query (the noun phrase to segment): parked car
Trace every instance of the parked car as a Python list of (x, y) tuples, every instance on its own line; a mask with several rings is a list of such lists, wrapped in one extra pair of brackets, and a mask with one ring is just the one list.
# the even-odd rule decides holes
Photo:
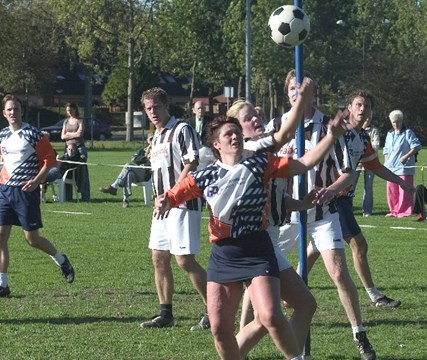
[[(84, 121), (85, 125), (84, 138), (86, 140), (91, 140), (91, 119), (93, 122), (93, 139), (98, 140), (106, 140), (112, 137), (111, 126), (103, 123), (95, 118), (85, 118)], [(41, 128), (42, 131), (49, 133), (51, 141), (61, 141), (61, 135), (63, 124), (65, 120), (64, 118), (53, 125)]]

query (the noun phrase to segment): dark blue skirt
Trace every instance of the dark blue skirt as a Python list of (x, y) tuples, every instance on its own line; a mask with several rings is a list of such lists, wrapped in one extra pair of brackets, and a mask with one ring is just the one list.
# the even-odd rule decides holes
[(217, 241), (213, 244), (207, 270), (207, 280), (219, 283), (226, 283), (240, 281), (246, 281), (259, 276), (271, 276), (279, 278), (279, 271), (277, 261), (269, 234), (265, 230), (236, 238), (229, 238)]

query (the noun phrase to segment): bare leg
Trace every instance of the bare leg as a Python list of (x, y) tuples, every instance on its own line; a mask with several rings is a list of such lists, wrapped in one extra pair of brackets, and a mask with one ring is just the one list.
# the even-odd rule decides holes
[(321, 252), (322, 257), (329, 275), (337, 288), (340, 299), (352, 327), (362, 324), (358, 293), (355, 285), (349, 274), (346, 262), (344, 249), (335, 249), (331, 250), (326, 250)]
[[(311, 241), (307, 247), (307, 273), (309, 273), (313, 267), (315, 263), (320, 256), (320, 254), (318, 251), (314, 251)], [(300, 265), (299, 263), (296, 271), (299, 275), (300, 271)]]
[(235, 360), (240, 358), (239, 349), (236, 338), (234, 334), (234, 326), (235, 318), (242, 294), (243, 290), (242, 283), (238, 282), (223, 284), (207, 282), (208, 310), (210, 321), (212, 334), (214, 338), (215, 345), (218, 353), (223, 360)]
[(194, 287), (202, 298), (206, 306), (207, 303), (207, 296), (206, 292), (207, 292), (206, 288), (207, 276), (205, 269), (197, 262), (194, 255), (179, 255), (175, 256), (177, 263), (181, 269), (183, 269), (187, 274)]
[(361, 231), (360, 233), (353, 237), (347, 238), (344, 240), (350, 245), (352, 252), (354, 267), (362, 283), (365, 288), (370, 288), (374, 287), (374, 283), (372, 279), (367, 255), (368, 249), (368, 245), (366, 240)]
[(4, 225), (5, 226), (0, 226), (0, 272), (3, 273), (7, 273), (8, 268), (9, 264), (9, 258), (8, 241), (11, 231), (11, 226), (7, 225), (8, 226)]
[(154, 267), (155, 283), (159, 301), (160, 304), (172, 304), (172, 300), (174, 289), (174, 283), (172, 270), (171, 265), (171, 255), (169, 251), (152, 250), (152, 259)]
[(290, 307), (294, 309), (293, 313), (289, 320), (289, 322), (297, 339), (298, 344), (301, 351), (303, 350), (310, 326), (313, 317), (317, 307), (316, 300), (300, 276), (295, 271), (292, 267), (282, 271), (280, 276), (281, 288), (281, 297)]
[(57, 252), (56, 248), (53, 245), (50, 241), (45, 238), (40, 236), (38, 230), (28, 231), (24, 230), (24, 236), (26, 240), (29, 245), (42, 251), (49, 255), (54, 256)]
[(251, 280), (248, 289), (255, 312), (257, 315), (261, 324), (267, 329), (276, 346), (287, 358), (291, 359), (301, 354), (295, 335), (289, 323), (283, 313), (281, 308), (280, 295), (280, 284), (279, 279), (268, 276), (259, 276)]
[(254, 319), (254, 315), (253, 310), (248, 291), (246, 289), (243, 296), (241, 311), (240, 327), (240, 331), (241, 330)]

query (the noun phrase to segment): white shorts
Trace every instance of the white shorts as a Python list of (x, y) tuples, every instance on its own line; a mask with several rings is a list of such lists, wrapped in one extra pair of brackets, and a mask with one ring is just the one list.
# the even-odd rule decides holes
[(271, 240), (273, 244), (274, 250), (276, 257), (279, 269), (280, 272), (289, 268), (291, 268), (291, 265), (287, 258), (286, 253), (281, 251), (283, 250), (278, 246), (278, 241), (279, 227), (277, 226), (269, 226), (267, 230), (270, 236)]
[[(317, 221), (307, 224), (307, 234), (311, 239), (311, 241), (314, 251), (321, 252), (325, 250), (338, 249), (343, 249), (345, 244), (344, 243), (338, 212), (332, 214), (328, 212), (325, 212), (322, 220)], [(279, 238), (277, 244), (281, 251), (285, 253), (292, 251), (298, 241), (299, 235), (299, 228), (298, 224), (286, 224), (280, 228)]]
[(168, 217), (164, 219), (152, 219), (151, 231), (150, 235), (149, 248), (153, 250), (159, 250), (168, 251), (174, 255), (181, 255), (198, 254), (200, 251), (200, 235), (201, 215), (200, 211), (177, 208), (172, 208), (169, 213)]

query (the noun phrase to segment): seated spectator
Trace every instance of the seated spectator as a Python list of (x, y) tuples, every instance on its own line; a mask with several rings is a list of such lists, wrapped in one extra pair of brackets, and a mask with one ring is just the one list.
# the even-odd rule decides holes
[(415, 192), (415, 196), (413, 213), (417, 215), (415, 222), (416, 221), (426, 221), (425, 210), (425, 204), (427, 204), (427, 188), (423, 185), (418, 185), (416, 188)]
[[(78, 192), (81, 193), (84, 185), (85, 179), (85, 173), (86, 165), (76, 164), (77, 163), (82, 163), (86, 162), (84, 157), (79, 153), (76, 142), (70, 141), (66, 148), (65, 153), (62, 157), (57, 157), (58, 162), (56, 167), (50, 168), (46, 176), (45, 184), (49, 184), (62, 177), (68, 169), (76, 168), (76, 180), (77, 184)], [(57, 201), (57, 197), (53, 188), (53, 202)], [(47, 191), (47, 187), (43, 186), (43, 194)]]
[(145, 149), (143, 148), (138, 149), (136, 153), (132, 157), (131, 162), (125, 165), (116, 179), (112, 184), (107, 187), (101, 187), (99, 190), (104, 193), (112, 195), (117, 195), (117, 189), (122, 186), (123, 190), (123, 208), (129, 208), (129, 198), (132, 194), (132, 183), (136, 183), (149, 181), (151, 177), (150, 160), (149, 160), (152, 136), (147, 139), (148, 146)]

